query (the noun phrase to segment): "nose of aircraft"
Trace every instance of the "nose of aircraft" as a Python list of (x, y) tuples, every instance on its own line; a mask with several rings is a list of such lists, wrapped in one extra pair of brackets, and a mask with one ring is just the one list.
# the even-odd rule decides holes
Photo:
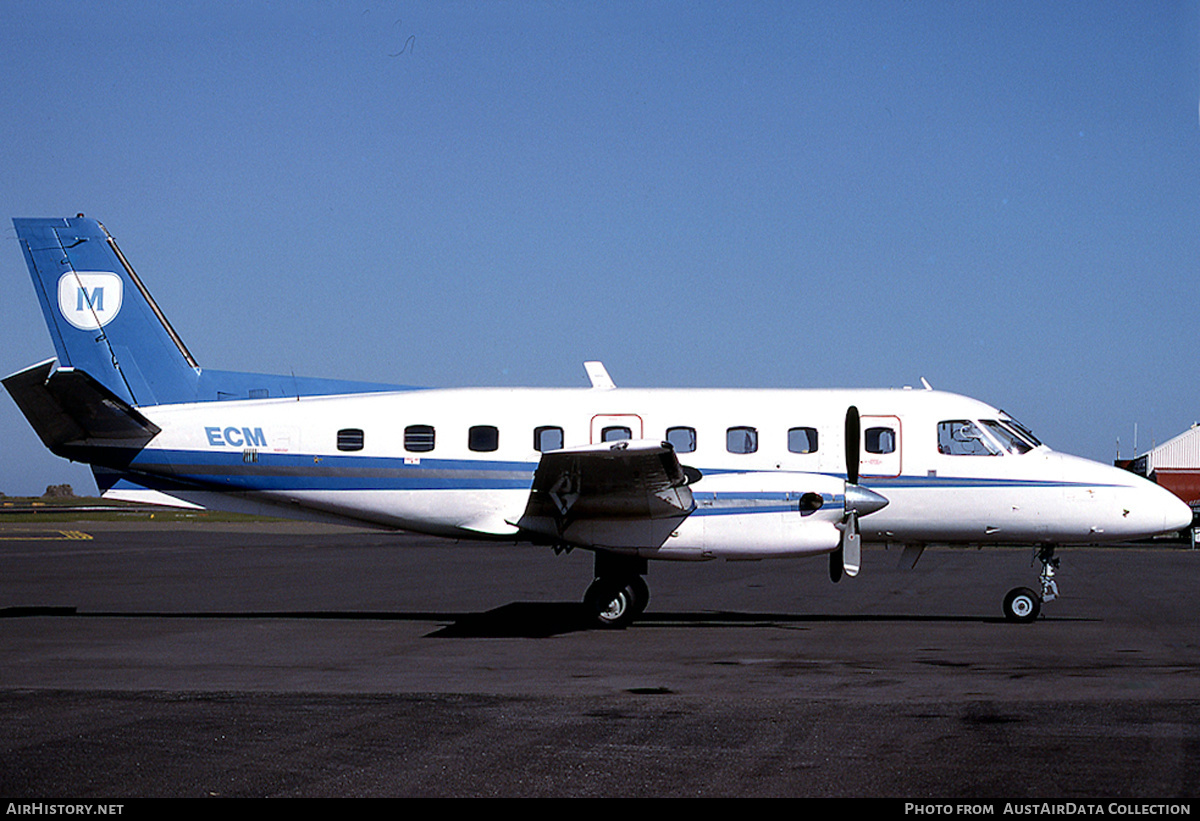
[[(1146, 531), (1138, 534), (1148, 536), (1179, 531), (1190, 526), (1193, 520), (1193, 512), (1190, 506), (1164, 487), (1140, 477), (1127, 474), (1130, 480), (1129, 486), (1133, 493), (1124, 505), (1123, 515), (1131, 527)], [(1120, 473), (1122, 469), (1112, 468)]]
[(1076, 509), (1083, 512), (1095, 534), (1104, 533), (1106, 540), (1123, 539), (1140, 539), (1179, 531), (1190, 526), (1193, 520), (1191, 507), (1165, 488), (1145, 478), (1117, 467), (1059, 454), (1064, 480), (1092, 486), (1086, 496), (1102, 504)]
[(1164, 508), (1164, 531), (1177, 531), (1191, 526), (1194, 516), (1192, 508), (1172, 493), (1159, 486), (1158, 490), (1163, 494), (1162, 504)]

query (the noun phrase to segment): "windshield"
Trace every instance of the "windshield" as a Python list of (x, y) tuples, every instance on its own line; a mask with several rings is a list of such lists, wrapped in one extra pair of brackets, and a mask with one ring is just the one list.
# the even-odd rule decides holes
[(1017, 454), (1022, 454), (1032, 450), (1034, 446), (1020, 436), (1012, 429), (995, 420), (982, 420), (981, 423), (996, 441), (1010, 453)]
[(1030, 445), (1031, 448), (1035, 448), (1043, 444), (1027, 427), (1015, 419), (1001, 411), (1004, 416), (1001, 420), (1002, 424), (1011, 430), (1020, 438)]

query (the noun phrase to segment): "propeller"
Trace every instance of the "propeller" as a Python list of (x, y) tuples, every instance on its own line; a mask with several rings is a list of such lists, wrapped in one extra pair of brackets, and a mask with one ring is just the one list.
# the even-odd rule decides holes
[(856, 577), (861, 565), (861, 536), (858, 526), (858, 518), (879, 510), (888, 504), (888, 500), (881, 495), (859, 485), (861, 426), (860, 415), (856, 406), (850, 406), (846, 413), (844, 438), (847, 475), (844, 496), (844, 510), (842, 536), (839, 546), (830, 555), (830, 576), (832, 581), (839, 582), (843, 574)]

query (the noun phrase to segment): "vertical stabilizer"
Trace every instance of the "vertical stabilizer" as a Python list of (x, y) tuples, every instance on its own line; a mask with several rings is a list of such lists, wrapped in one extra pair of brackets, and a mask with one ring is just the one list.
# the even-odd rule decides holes
[(61, 366), (82, 370), (122, 400), (137, 406), (196, 401), (199, 372), (196, 363), (100, 222), (79, 216), (73, 219), (54, 218), (13, 220)]

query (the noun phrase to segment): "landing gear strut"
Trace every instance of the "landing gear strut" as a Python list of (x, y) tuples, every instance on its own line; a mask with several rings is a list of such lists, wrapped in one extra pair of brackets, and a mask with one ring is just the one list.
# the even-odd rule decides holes
[(643, 577), (647, 570), (647, 563), (645, 559), (597, 551), (595, 565), (595, 577), (584, 596), (584, 603), (589, 616), (597, 626), (613, 629), (624, 628), (633, 622), (645, 609), (649, 600), (649, 589)]
[(1047, 545), (1038, 548), (1035, 555), (1036, 560), (1041, 562), (1042, 566), (1040, 577), (1041, 591), (1040, 595), (1029, 588), (1021, 587), (1011, 590), (1004, 599), (1003, 608), (1006, 620), (1019, 623), (1029, 623), (1035, 621), (1038, 617), (1043, 603), (1052, 601), (1058, 597), (1058, 587), (1054, 577), (1061, 560), (1054, 556), (1055, 546)]

